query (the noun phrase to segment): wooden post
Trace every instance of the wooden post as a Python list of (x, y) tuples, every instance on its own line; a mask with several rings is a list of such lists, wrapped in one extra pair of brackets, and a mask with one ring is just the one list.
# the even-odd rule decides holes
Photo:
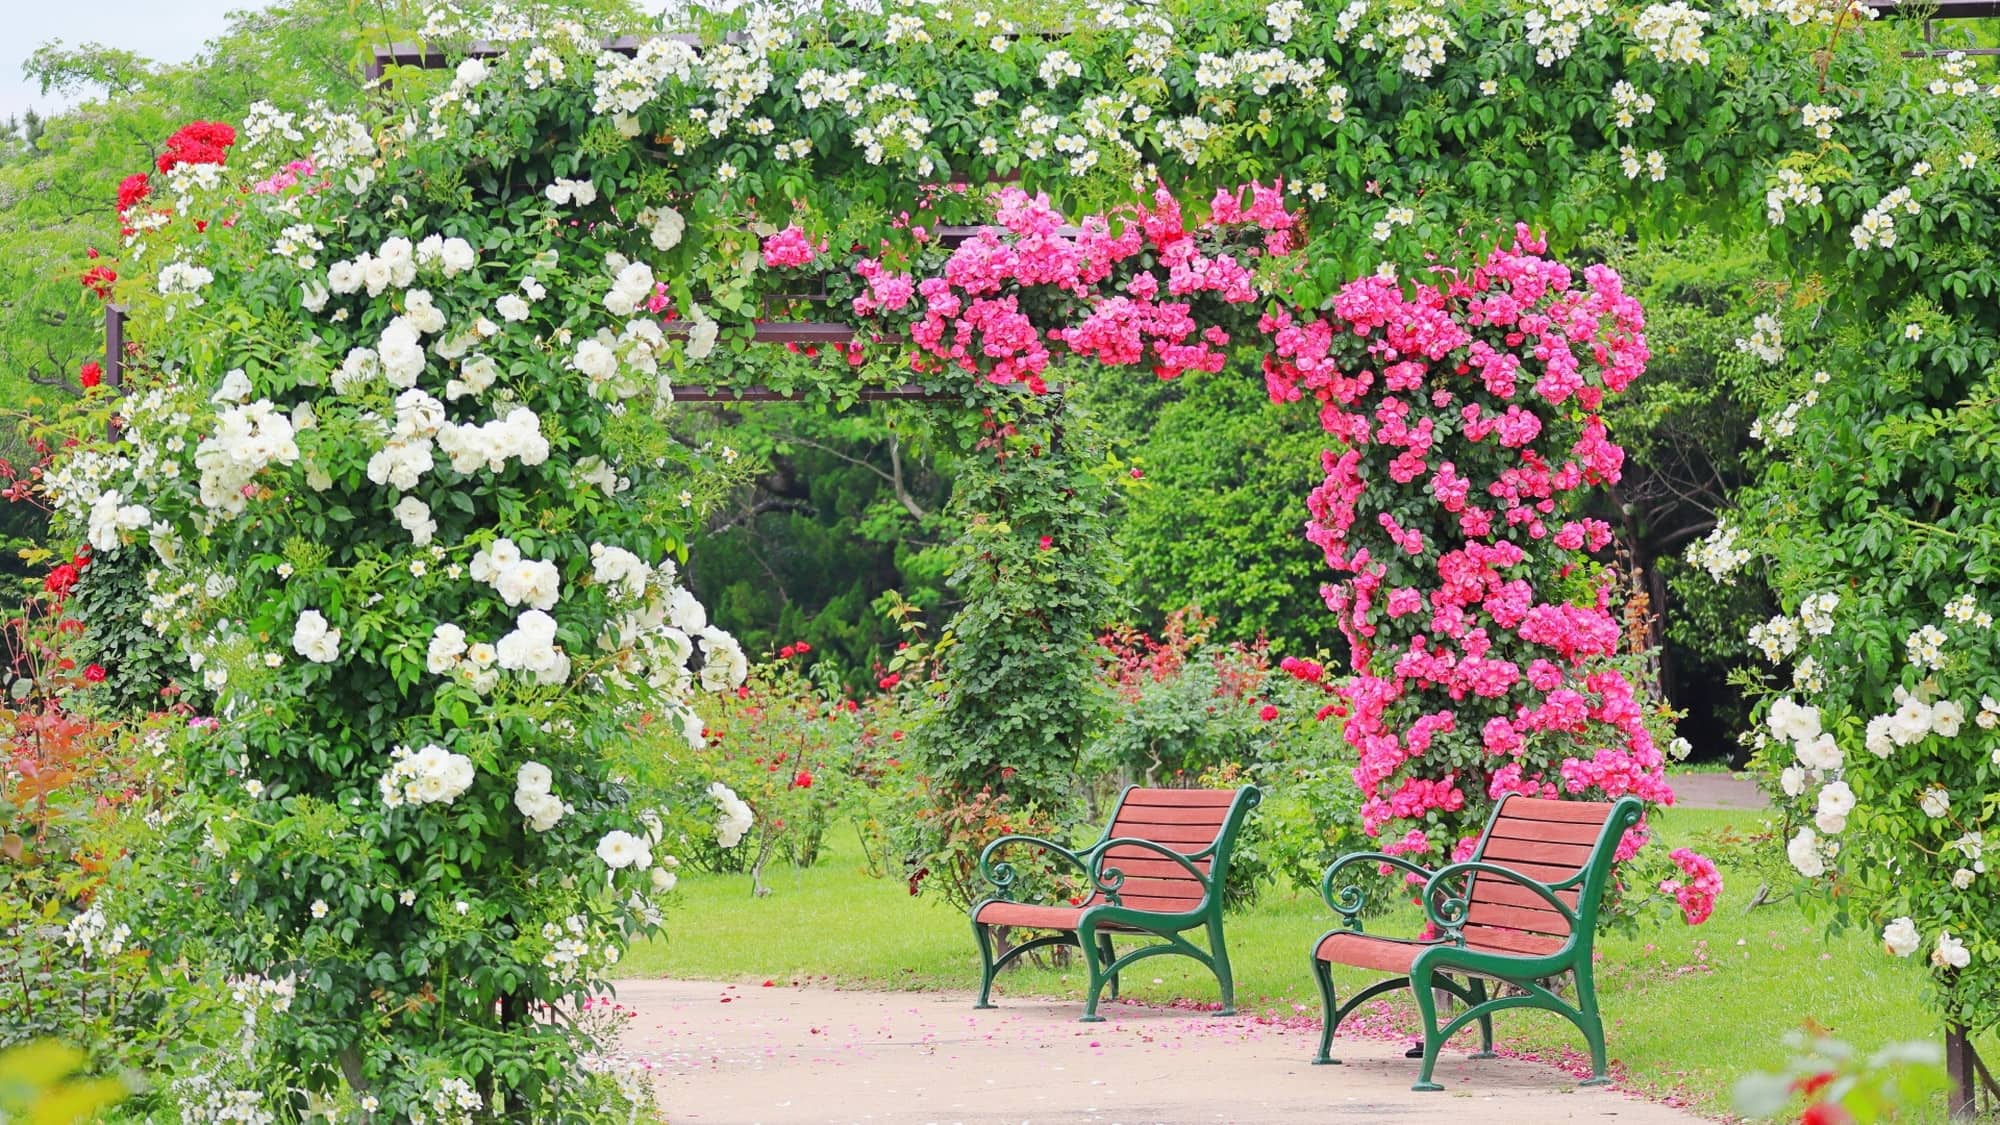
[(2000, 1086), (1972, 1044), (1970, 1031), (1962, 1024), (1953, 1023), (1947, 1026), (1945, 1038), (1946, 1067), (1949, 1081), (1947, 1094), (1949, 1113), (1953, 1120), (1971, 1120), (1978, 1115), (1981, 1089), (1985, 1091), (1989, 1104), (2000, 1103)]
[(122, 390), (124, 383), (124, 355), (125, 349), (124, 330), (125, 310), (123, 306), (108, 303), (105, 308), (105, 349), (104, 376), (109, 385)]

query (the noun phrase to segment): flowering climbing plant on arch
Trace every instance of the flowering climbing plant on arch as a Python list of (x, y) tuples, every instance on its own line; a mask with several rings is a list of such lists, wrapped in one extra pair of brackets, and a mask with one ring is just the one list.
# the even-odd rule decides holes
[[(1317, 411), (1330, 442), (1308, 529), (1335, 572), (1326, 597), (1354, 645), (1342, 704), (1373, 831), (1410, 854), (1453, 852), (1501, 792), (1671, 797), (1641, 699), (1616, 666), (1617, 624), (1593, 553), (1609, 532), (1570, 508), (1577, 492), (1620, 471), (1598, 411), (1644, 364), (1642, 317), (1611, 275), (1551, 256), (1600, 228), (1664, 229), (1701, 209), (1769, 240), (1795, 270), (1866, 282), (1823, 303), (1830, 323), (1912, 370), (1902, 403), (1937, 400), (1994, 359), (1993, 268), (1976, 247), (1994, 221), (1989, 93), (1948, 60), (1927, 76), (1861, 8), (1747, 0), (1715, 13), (1688, 5), (1354, 4), (1324, 16), (1285, 0), (1269, 5), (1093, 5), (1074, 33), (1028, 35), (1004, 7), (829, 9), (824, 21), (746, 14), (607, 53), (598, 31), (518, 20), (433, 34), (502, 45), (439, 76), (400, 72), (377, 117), (262, 106), (236, 129), (207, 126), (118, 193), (127, 246), (116, 268), (149, 364), (115, 447), (76, 453), (51, 484), (70, 521), (101, 550), (151, 553), (159, 619), (179, 623), (229, 722), (187, 735), (203, 888), (247, 919), (229, 954), (282, 998), (284, 1082), (391, 1114), (473, 1115), (558, 1104), (591, 1079), (571, 1065), (588, 1042), (537, 1013), (592, 992), (628, 937), (658, 925), (666, 823), (691, 805), (652, 814), (626, 736), (643, 715), (684, 723), (689, 695), (741, 681), (743, 656), (679, 583), (674, 563), (727, 458), (673, 444), (657, 423), (678, 385), (724, 383), (775, 301), (853, 329), (821, 362), (758, 368), (780, 390), (841, 402), (862, 386), (915, 384), (997, 413), (1035, 409), (1062, 363), (1091, 361), (1166, 379), (1262, 355), (1271, 394)], [(1050, 551), (994, 532), (981, 565), (1037, 575)], [(1690, 853), (1674, 889), (1692, 919), (1713, 904), (1714, 869)], [(1920, 308), (1940, 348), (1880, 329), (1882, 302)], [(1089, 638), (1088, 598), (1054, 574), (1067, 616), (1055, 646)], [(1040, 605), (989, 610), (990, 621), (1054, 629)], [(965, 783), (1007, 781), (997, 756), (957, 762)], [(1917, 144), (1959, 148), (1905, 175)], [(959, 682), (948, 708), (993, 701)], [(699, 816), (741, 821), (720, 794)], [(1870, 911), (1901, 893), (1876, 881)]]

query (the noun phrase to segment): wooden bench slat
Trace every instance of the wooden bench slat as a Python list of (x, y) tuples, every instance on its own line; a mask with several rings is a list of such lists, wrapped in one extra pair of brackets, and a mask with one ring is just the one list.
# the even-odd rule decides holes
[(1587, 823), (1601, 827), (1609, 818), (1614, 806), (1606, 803), (1556, 800), (1515, 796), (1508, 799), (1503, 811), (1504, 817), (1559, 822)]
[(1470, 907), (1467, 916), (1467, 928), (1478, 927), (1515, 930), (1540, 935), (1567, 937), (1571, 931), (1565, 918), (1556, 912), (1516, 906), (1474, 902)]
[(1580, 868), (1589, 860), (1592, 850), (1589, 846), (1554, 842), (1543, 842), (1506, 838), (1490, 839), (1479, 853), (1482, 860), (1510, 867), (1519, 862), (1541, 863), (1566, 868), (1572, 872)]
[(1494, 838), (1508, 838), (1590, 845), (1594, 843), (1601, 830), (1601, 824), (1578, 822), (1540, 821), (1503, 816), (1494, 825), (1490, 836)]
[(1216, 839), (1218, 832), (1212, 828), (1195, 825), (1163, 825), (1135, 824), (1121, 819), (1113, 825), (1112, 836), (1144, 839), (1160, 844), (1172, 846), (1179, 852), (1200, 851)]
[(1206, 889), (1202, 884), (1190, 879), (1127, 878), (1117, 892), (1120, 898), (1128, 901), (1136, 897), (1198, 901), (1205, 897)]
[[(1471, 902), (1525, 907), (1532, 909), (1548, 909), (1547, 902), (1532, 890), (1498, 877), (1480, 876), (1474, 880), (1471, 896)], [(1554, 893), (1557, 898), (1572, 908), (1576, 906), (1580, 892), (1573, 888)]]
[(1237, 794), (1235, 790), (1134, 788), (1126, 796), (1124, 802), (1126, 806), (1203, 807), (1228, 807), (1236, 798)]
[(1462, 932), (1468, 948), (1517, 954), (1527, 956), (1544, 956), (1559, 950), (1565, 941), (1561, 938), (1532, 934), (1510, 929), (1467, 925)]
[(1127, 908), (1155, 913), (1173, 914), (1188, 913), (1201, 907), (1201, 900), (1126, 895), (1121, 893), (1121, 904)]
[[(1170, 879), (1194, 883), (1198, 883), (1184, 868), (1170, 860), (1158, 857), (1124, 856), (1112, 854), (1106, 857), (1103, 869), (1120, 871), (1128, 878)], [(1195, 865), (1206, 874), (1205, 862)]]
[(1128, 805), (1120, 811), (1116, 819), (1121, 822), (1164, 824), (1196, 824), (1206, 826), (1217, 832), (1226, 820), (1227, 806)]
[(1543, 863), (1511, 861), (1503, 863), (1496, 863), (1496, 866), (1503, 866), (1534, 881), (1545, 883), (1561, 882), (1570, 878), (1577, 872), (1575, 866), (1555, 866)]

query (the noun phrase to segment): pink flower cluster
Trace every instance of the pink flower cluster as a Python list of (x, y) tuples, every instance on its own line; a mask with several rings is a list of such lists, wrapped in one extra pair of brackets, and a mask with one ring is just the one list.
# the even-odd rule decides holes
[(1711, 914), (1722, 890), (1722, 880), (1714, 862), (1708, 858), (1683, 847), (1670, 853), (1670, 858), (1686, 877), (1686, 881), (1670, 878), (1662, 881), (1659, 888), (1662, 893), (1672, 894), (1680, 906), (1688, 925), (1702, 924)]
[[(1324, 481), (1310, 494), (1308, 535), (1343, 579), (1322, 591), (1351, 645), (1353, 672), (1346, 737), (1357, 751), (1364, 826), (1402, 852), (1445, 851), (1476, 834), (1482, 814), (1503, 795), (1673, 798), (1634, 687), (1609, 663), (1623, 639), (1605, 588), (1579, 602), (1549, 593), (1550, 583), (1577, 573), (1612, 537), (1608, 524), (1570, 513), (1577, 491), (1619, 478), (1623, 456), (1598, 415), (1606, 395), (1627, 387), (1648, 360), (1642, 311), (1612, 270), (1592, 266), (1579, 279), (1523, 227), (1471, 270), (1438, 270), (1413, 286), (1375, 275), (1345, 285), (1321, 316), (1272, 311), (1259, 322), (1271, 342), (1263, 373), (1274, 401), (1311, 401), (1339, 447), (1323, 455)], [(1637, 850), (1646, 834), (1636, 830), (1622, 843), (1621, 857)]]
[(1163, 380), (1190, 370), (1220, 371), (1232, 340), (1213, 312), (1261, 299), (1252, 268), (1259, 257), (1287, 252), (1296, 240), (1296, 217), (1284, 209), (1280, 188), (1250, 185), (1238, 192), (1217, 194), (1209, 220), (1189, 228), (1172, 193), (1160, 188), (1152, 204), (1067, 225), (1045, 196), (1006, 188), (995, 196), (995, 224), (957, 245), (935, 275), (919, 278), (868, 258), (854, 266), (864, 288), (851, 302), (858, 317), (890, 321), (878, 334), (889, 339), (904, 330), (917, 349), (920, 370), (956, 368), (1000, 384), (1021, 383), (1040, 393), (1043, 374), (1060, 349), (1115, 366), (1147, 366)]
[(815, 245), (800, 227), (793, 224), (763, 240), (761, 249), (763, 262), (767, 268), (794, 268), (808, 266), (828, 247), (824, 240)]

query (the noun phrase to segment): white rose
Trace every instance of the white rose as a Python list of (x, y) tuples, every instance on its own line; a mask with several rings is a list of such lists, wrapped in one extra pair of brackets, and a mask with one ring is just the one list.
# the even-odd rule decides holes
[(1959, 868), (1954, 873), (1951, 879), (1952, 884), (1956, 889), (1964, 890), (1970, 887), (1975, 877), (1975, 872), (1967, 868)]
[(663, 865), (653, 869), (651, 873), (652, 886), (656, 893), (664, 893), (672, 890), (677, 882), (677, 875), (669, 870)]
[(522, 764), (517, 771), (517, 792), (548, 793), (551, 789), (553, 780), (552, 773), (547, 766), (537, 762), (531, 761)]
[(1790, 766), (1782, 770), (1780, 776), (1780, 784), (1783, 791), (1787, 796), (1798, 797), (1804, 792), (1807, 774), (1804, 768), (1797, 766)]
[(1908, 746), (1920, 741), (1930, 733), (1932, 722), (1932, 709), (1917, 699), (1907, 698), (1890, 717), (1887, 733), (1898, 746)]
[(1942, 931), (1939, 935), (1931, 955), (1931, 961), (1934, 966), (1941, 968), (1964, 968), (1970, 963), (1970, 955), (1962, 941), (1953, 937), (1948, 931)]
[(340, 634), (338, 630), (330, 629), (324, 616), (318, 610), (306, 610), (300, 614), (296, 622), (292, 643), (296, 652), (311, 661), (319, 663), (331, 663), (336, 659)]
[(1835, 835), (1845, 828), (1848, 813), (1855, 807), (1855, 798), (1846, 781), (1835, 781), (1822, 788), (1819, 794), (1815, 823), (1821, 832)]
[(613, 830), (602, 838), (596, 848), (596, 854), (610, 868), (615, 870), (633, 866), (643, 869), (650, 866), (650, 849), (642, 839), (622, 830)]
[(503, 320), (514, 322), (526, 321), (530, 314), (530, 307), (527, 301), (515, 294), (506, 294), (497, 299), (495, 306)]
[(1949, 792), (1942, 787), (1932, 786), (1925, 789), (1919, 799), (1920, 808), (1931, 818), (1942, 818), (1948, 814), (1950, 806)]
[(1813, 829), (1802, 826), (1787, 846), (1788, 858), (1798, 872), (1808, 878), (1816, 878), (1824, 874), (1825, 868), (1824, 860), (1819, 848), (1817, 836)]
[(1827, 771), (1840, 769), (1843, 763), (1844, 757), (1831, 733), (1821, 732), (1809, 739), (1801, 740), (1796, 748), (1799, 761), (1807, 767)]
[(440, 623), (435, 629), (427, 651), (427, 670), (433, 674), (443, 675), (453, 669), (467, 648), (466, 636), (460, 626), (450, 623)]
[(1877, 757), (1886, 758), (1892, 754), (1896, 744), (1890, 733), (1892, 718), (1886, 715), (1879, 715), (1870, 719), (1866, 727), (1865, 742), (1866, 748)]
[(1935, 734), (1945, 737), (1953, 737), (1958, 734), (1965, 719), (1965, 710), (1960, 704), (1948, 700), (1939, 702), (1932, 706), (1931, 717), (1931, 729)]
[(1914, 953), (1921, 943), (1921, 937), (1912, 919), (1904, 915), (1893, 920), (1884, 928), (1882, 936), (1888, 951), (1898, 957), (1907, 957)]

